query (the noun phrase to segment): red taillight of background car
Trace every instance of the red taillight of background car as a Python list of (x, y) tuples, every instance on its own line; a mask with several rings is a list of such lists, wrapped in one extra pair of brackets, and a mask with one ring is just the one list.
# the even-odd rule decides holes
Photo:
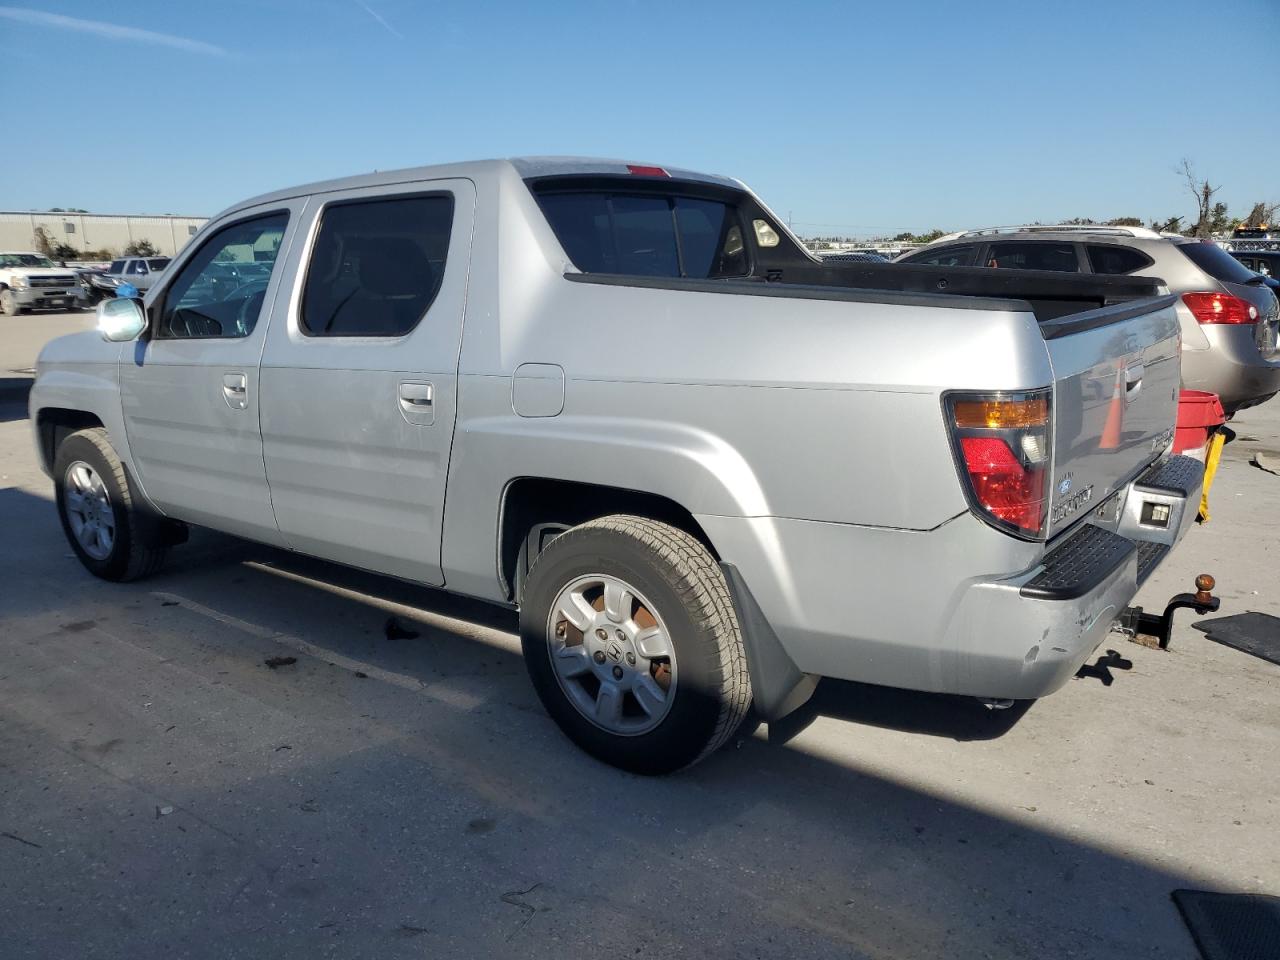
[(983, 519), (1000, 529), (1025, 538), (1039, 538), (1046, 531), (1049, 499), (1051, 418), (1048, 391), (1017, 394), (951, 394), (947, 401), (948, 423), (955, 436), (960, 469), (971, 504)]
[(1258, 311), (1252, 304), (1240, 298), (1226, 293), (1216, 292), (1195, 292), (1182, 294), (1183, 301), (1200, 324), (1251, 324), (1258, 320)]

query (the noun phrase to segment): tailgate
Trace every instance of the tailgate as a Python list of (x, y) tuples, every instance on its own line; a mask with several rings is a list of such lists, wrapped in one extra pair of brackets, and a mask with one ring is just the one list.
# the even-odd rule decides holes
[(1164, 452), (1173, 438), (1180, 383), (1180, 335), (1173, 297), (1160, 297), (1091, 311), (1042, 325), (1054, 373), (1053, 417), (1054, 421), (1052, 485), (1050, 489), (1050, 538), (1072, 526)]

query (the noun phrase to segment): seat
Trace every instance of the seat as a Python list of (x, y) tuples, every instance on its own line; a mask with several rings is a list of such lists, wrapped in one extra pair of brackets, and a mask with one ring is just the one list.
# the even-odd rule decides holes
[(336, 309), (326, 331), (330, 336), (393, 336), (405, 334), (414, 327), (435, 295), (439, 280), (436, 270), (418, 244), (406, 237), (377, 237), (363, 239), (349, 251), (348, 255), (357, 265), (358, 286)]

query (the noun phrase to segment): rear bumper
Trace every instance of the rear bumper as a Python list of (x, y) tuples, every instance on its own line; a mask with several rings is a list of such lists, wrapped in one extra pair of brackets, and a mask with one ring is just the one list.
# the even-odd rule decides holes
[(1280, 355), (1265, 356), (1260, 352), (1254, 324), (1241, 325), (1205, 325), (1201, 328), (1208, 342), (1208, 349), (1184, 349), (1182, 363), (1184, 387), (1218, 394), (1227, 412), (1231, 413), (1263, 401), (1280, 391)]
[[(919, 532), (768, 518), (698, 517), (722, 557), (736, 568), (759, 613), (750, 629), (767, 630), (801, 674), (814, 674), (911, 689), (1003, 699), (1034, 699), (1052, 692), (1066, 682), (1097, 647), (1140, 587), (1195, 520), (1200, 494), (1203, 466), (1180, 456), (1145, 475), (1119, 494), (1109, 521), (1097, 517), (1065, 535), (1046, 555), (1041, 546), (1014, 541), (966, 514), (934, 530)], [(1170, 507), (1165, 528), (1142, 523), (1144, 502)], [(748, 643), (749, 650), (770, 644)]]

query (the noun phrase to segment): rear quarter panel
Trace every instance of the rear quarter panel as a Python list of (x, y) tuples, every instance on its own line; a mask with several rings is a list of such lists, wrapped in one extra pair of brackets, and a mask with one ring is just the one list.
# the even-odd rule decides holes
[[(491, 596), (497, 585), (495, 538), (503, 490), (510, 480), (527, 475), (590, 482), (665, 495), (695, 514), (735, 517), (781, 517), (913, 530), (930, 530), (967, 510), (944, 425), (940, 396), (947, 389), (1026, 390), (1053, 382), (1044, 343), (1033, 315), (1017, 310), (961, 309), (945, 298), (930, 306), (674, 291), (567, 281), (562, 254), (524, 187), (517, 182), (501, 203), (481, 197), (459, 380), (459, 412), (449, 476), (444, 541), (445, 576), (451, 588)], [(512, 409), (512, 372), (522, 363), (558, 365), (565, 371), (564, 412), (554, 417), (519, 417)]]

